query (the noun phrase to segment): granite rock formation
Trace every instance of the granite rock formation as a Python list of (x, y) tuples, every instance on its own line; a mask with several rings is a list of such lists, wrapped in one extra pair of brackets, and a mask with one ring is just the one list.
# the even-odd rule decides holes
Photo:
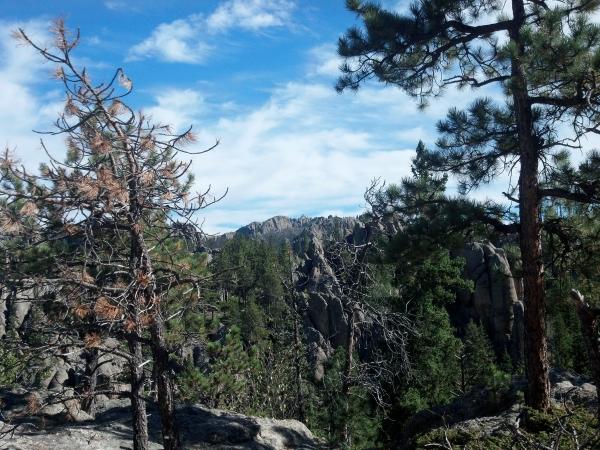
[(519, 297), (517, 287), (520, 282), (513, 274), (505, 251), (488, 242), (475, 242), (466, 245), (460, 253), (465, 260), (465, 277), (473, 281), (474, 292), (460, 292), (456, 302), (451, 309), (451, 316), (454, 322), (459, 328), (463, 328), (472, 320), (482, 324), (486, 330), (498, 354), (508, 353), (514, 363), (521, 361), (523, 350), (523, 303)]
[[(64, 450), (77, 450), (82, 449), (101, 450), (130, 449), (132, 432), (130, 418), (129, 401), (125, 399), (108, 399), (100, 403), (94, 417), (82, 412), (76, 399), (46, 406), (35, 415), (28, 414), (29, 395), (35, 395), (43, 405), (51, 396), (48, 392), (28, 393), (24, 391), (0, 391), (0, 398), (5, 402), (0, 428), (0, 432), (9, 430), (19, 424), (14, 433), (2, 437), (0, 447), (13, 450), (37, 450), (43, 448), (52, 448)], [(285, 450), (289, 449), (316, 450), (324, 448), (313, 436), (304, 424), (295, 420), (279, 420), (246, 416), (226, 411), (195, 406), (188, 406), (177, 411), (178, 423), (182, 432), (183, 445), (186, 449), (239, 450)], [(162, 449), (157, 410), (151, 405), (149, 411), (150, 449)]]

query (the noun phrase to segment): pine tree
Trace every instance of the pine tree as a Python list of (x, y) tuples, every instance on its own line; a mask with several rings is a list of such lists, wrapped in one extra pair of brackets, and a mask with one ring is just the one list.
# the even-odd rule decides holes
[(590, 131), (597, 131), (597, 106), (600, 101), (597, 74), (600, 34), (598, 27), (589, 20), (590, 14), (599, 6), (596, 0), (544, 2), (529, 0), (512, 0), (510, 4), (512, 17), (500, 13), (504, 2), (481, 0), (423, 0), (413, 4), (405, 15), (391, 12), (372, 2), (348, 0), (347, 7), (361, 18), (364, 28), (351, 28), (339, 42), (338, 51), (347, 60), (337, 86), (338, 90), (357, 89), (365, 80), (374, 77), (383, 82), (396, 85), (425, 104), (428, 97), (441, 93), (444, 87), (453, 85), (476, 88), (493, 84), (501, 86), (507, 94), (506, 106), (498, 106), (488, 99), (478, 99), (468, 111), (451, 110), (447, 120), (438, 125), (443, 136), (438, 144), (439, 151), (431, 154), (431, 166), (460, 176), (464, 192), (496, 178), (502, 172), (512, 170), (518, 164), (518, 186), (506, 193), (508, 198), (517, 202), (519, 207), (518, 223), (509, 224), (497, 222), (498, 228), (519, 233), (524, 285), (526, 369), (528, 384), (526, 403), (542, 411), (550, 406), (548, 368), (545, 332), (545, 312), (540, 209), (543, 198), (566, 198), (584, 202), (597, 202), (599, 185), (587, 181), (552, 189), (539, 181), (552, 166), (547, 164), (556, 148), (571, 148), (570, 141), (558, 137), (557, 121), (568, 117), (573, 124), (573, 134), (578, 137)]
[(476, 387), (488, 387), (492, 385), (499, 370), (496, 363), (496, 357), (490, 340), (486, 332), (482, 326), (471, 321), (467, 326), (463, 342), (461, 364), (461, 391), (465, 393)]
[[(4, 265), (3, 277), (25, 289), (35, 286), (51, 289), (56, 294), (51, 303), (62, 312), (63, 322), (56, 322), (60, 332), (81, 347), (115, 353), (127, 360), (129, 365), (135, 450), (148, 449), (148, 437), (145, 387), (147, 363), (151, 361), (161, 420), (164, 449), (176, 450), (181, 448), (175, 414), (174, 389), (169, 359), (174, 350), (168, 345), (166, 332), (172, 291), (187, 285), (187, 301), (194, 304), (201, 278), (179, 263), (171, 251), (174, 223), (179, 220), (192, 225), (195, 213), (212, 202), (209, 196), (191, 193), (193, 179), (187, 174), (191, 164), (177, 160), (183, 145), (194, 141), (191, 129), (181, 134), (173, 134), (168, 126), (152, 124), (142, 113), (135, 113), (123, 100), (132, 90), (132, 81), (119, 68), (109, 83), (92, 83), (89, 72), (74, 65), (72, 53), (79, 42), (79, 34), (70, 35), (61, 19), (54, 23), (55, 46), (48, 48), (38, 45), (21, 29), (14, 34), (20, 41), (32, 47), (46, 60), (56, 64), (55, 74), (66, 93), (65, 109), (57, 121), (55, 134), (65, 134), (68, 148), (66, 161), (60, 161), (49, 155), (49, 160), (35, 176), (19, 166), (7, 152), (0, 160), (1, 178), (0, 226), (3, 232), (24, 239), (29, 252), (49, 241), (62, 250), (53, 255), (48, 270), (38, 274), (27, 271), (27, 264), (12, 263)], [(106, 349), (102, 343), (107, 335), (116, 338), (128, 351)], [(146, 361), (144, 348), (153, 356)], [(18, 205), (23, 212), (17, 215)]]
[(245, 390), (242, 396), (246, 399), (238, 405), (246, 413), (285, 418), (293, 417), (304, 418), (304, 387), (307, 368), (306, 351), (303, 345), (303, 336), (296, 296), (292, 261), (289, 246), (277, 246), (268, 242), (253, 240), (243, 237), (235, 237), (224, 245), (211, 264), (213, 270), (220, 274), (217, 283), (220, 289), (227, 290), (226, 301), (220, 304), (220, 319), (225, 327), (239, 329), (244, 351), (252, 353), (256, 363), (247, 374)]
[(195, 368), (189, 360), (178, 379), (181, 397), (188, 403), (200, 403), (209, 407), (230, 409), (238, 411), (251, 411), (252, 399), (254, 394), (250, 388), (252, 375), (258, 368), (258, 362), (256, 352), (254, 348), (246, 350), (243, 345), (240, 329), (233, 325), (221, 341), (209, 342), (206, 346), (206, 353), (210, 360), (208, 366), (204, 368)]
[(415, 317), (415, 335), (409, 348), (413, 373), (409, 384), (417, 390), (427, 406), (444, 403), (451, 399), (455, 393), (455, 385), (459, 369), (456, 359), (448, 357), (459, 352), (460, 343), (449, 320), (446, 306), (455, 301), (457, 289), (470, 288), (470, 283), (462, 279), (463, 260), (451, 258), (447, 250), (438, 250), (422, 261), (409, 272), (397, 272), (397, 282), (400, 288), (400, 308), (404, 308)]

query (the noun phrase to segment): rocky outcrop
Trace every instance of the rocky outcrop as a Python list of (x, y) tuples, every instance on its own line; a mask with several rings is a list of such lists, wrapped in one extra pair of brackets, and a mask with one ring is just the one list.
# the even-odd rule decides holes
[[(343, 300), (336, 274), (326, 255), (328, 243), (338, 241), (361, 243), (365, 238), (365, 228), (358, 218), (321, 217), (315, 218), (302, 217), (297, 219), (278, 216), (263, 222), (254, 222), (234, 232), (207, 238), (202, 242), (205, 247), (215, 250), (235, 236), (264, 240), (276, 244), (289, 242), (297, 258), (296, 274), (298, 291), (302, 294), (304, 305), (304, 327), (316, 380), (321, 379), (323, 372), (323, 365), (334, 349), (344, 344), (348, 330), (348, 315), (343, 306)], [(456, 254), (465, 258), (465, 277), (474, 281), (474, 292), (459, 292), (457, 302), (448, 308), (454, 325), (463, 330), (471, 320), (482, 323), (489, 335), (499, 356), (507, 352), (515, 363), (520, 362), (523, 349), (523, 305), (519, 295), (519, 282), (513, 276), (505, 251), (489, 243), (476, 242), (467, 245)], [(381, 230), (385, 234), (393, 234), (398, 231), (393, 222)], [(363, 337), (359, 332), (358, 348), (364, 348), (370, 344)]]
[[(95, 450), (131, 449), (131, 438), (132, 434), (128, 401), (112, 399), (101, 404), (95, 417), (90, 416), (80, 410), (75, 400), (44, 407), (36, 416), (27, 415), (27, 409), (31, 402), (27, 393), (17, 391), (0, 393), (5, 403), (4, 417), (5, 423), (0, 421), (0, 429), (8, 430), (15, 425), (20, 424), (13, 436), (6, 436), (0, 443), (3, 448), (25, 450), (52, 448), (64, 450), (78, 450), (83, 448)], [(178, 423), (182, 433), (183, 444), (186, 449), (241, 450), (278, 450), (291, 449), (316, 450), (324, 448), (313, 436), (304, 424), (295, 420), (280, 420), (246, 416), (216, 409), (209, 409), (198, 406), (188, 406), (177, 411)], [(162, 449), (157, 411), (150, 407), (149, 425), (151, 449)], [(45, 393), (37, 393), (41, 402), (48, 398)]]
[[(438, 406), (419, 412), (406, 423), (404, 429), (397, 435), (398, 448), (406, 448), (414, 436), (437, 429), (451, 436), (460, 436), (464, 432), (471, 434), (475, 445), (471, 446), (471, 442), (450, 442), (457, 447), (463, 448), (552, 448), (540, 446), (512, 446), (510, 440), (504, 445), (492, 440), (496, 445), (487, 446), (478, 444), (483, 440), (495, 436), (510, 435), (512, 429), (525, 414), (522, 393), (526, 385), (526, 379), (516, 376), (509, 385), (499, 391), (484, 389), (472, 392), (465, 396), (460, 397), (448, 405)], [(588, 378), (566, 371), (552, 369), (550, 373), (551, 391), (551, 403), (554, 409), (566, 408), (551, 422), (559, 431), (558, 419), (564, 419), (570, 414), (570, 409), (587, 410), (589, 418), (594, 416), (589, 414), (596, 411), (598, 399), (595, 387)], [(566, 445), (555, 448), (568, 449), (577, 447)], [(449, 448), (434, 445), (429, 447)]]
[(320, 382), (324, 373), (324, 364), (335, 348), (344, 344), (347, 338), (349, 317), (344, 309), (340, 299), (341, 294), (336, 276), (325, 255), (323, 238), (312, 234), (310, 238), (309, 244), (304, 256), (304, 263), (298, 269), (299, 277), (298, 288), (302, 294), (303, 308), (306, 312), (304, 318), (304, 326), (310, 358), (314, 373), (314, 379)]
[(515, 363), (520, 361), (523, 350), (523, 304), (517, 293), (518, 280), (513, 276), (505, 251), (488, 242), (484, 243), (477, 242), (466, 245), (460, 254), (465, 260), (465, 277), (473, 281), (474, 292), (460, 292), (456, 304), (451, 307), (451, 316), (456, 325), (462, 330), (472, 320), (481, 323), (488, 333), (496, 350), (500, 354), (507, 352)]
[(18, 293), (6, 287), (0, 287), (0, 338), (4, 337), (10, 331), (18, 333), (23, 325), (31, 310), (32, 302), (38, 295), (37, 289), (29, 289)]
[(204, 238), (203, 247), (215, 251), (237, 235), (252, 239), (263, 240), (275, 245), (289, 243), (296, 257), (295, 278), (297, 290), (300, 294), (301, 308), (304, 312), (304, 329), (315, 379), (320, 381), (324, 372), (324, 364), (335, 349), (346, 342), (348, 331), (348, 315), (343, 306), (342, 295), (335, 272), (326, 256), (326, 248), (329, 242), (352, 241), (359, 241), (364, 238), (364, 227), (357, 218), (347, 217), (322, 217), (310, 218), (306, 217), (292, 218), (277, 216), (263, 222), (254, 222), (231, 233)]
[[(45, 314), (42, 299), (52, 297), (55, 293), (52, 286), (41, 285), (32, 288), (22, 289), (18, 291), (5, 288), (0, 289), (0, 346), (3, 339), (18, 337), (26, 340), (43, 328), (45, 321), (49, 318)], [(42, 389), (60, 390), (64, 388), (77, 387), (85, 376), (87, 350), (79, 347), (66, 345), (66, 341), (60, 341), (67, 346), (48, 349), (35, 360), (33, 371), (23, 374), (26, 384), (35, 385)], [(102, 343), (104, 351), (100, 352), (97, 371), (98, 385), (109, 385), (124, 373), (126, 362), (123, 358), (110, 353), (119, 346), (119, 342), (112, 338), (105, 338)], [(51, 340), (56, 338), (51, 334), (45, 334), (45, 338)]]
[[(310, 217), (291, 218), (284, 216), (276, 216), (263, 222), (253, 222), (240, 228), (236, 231), (213, 236), (203, 236), (202, 245), (209, 249), (219, 249), (229, 240), (236, 236), (242, 236), (251, 239), (263, 240), (277, 245), (286, 242), (298, 245), (308, 237), (315, 236), (319, 239), (342, 239), (352, 232), (359, 221), (352, 217), (333, 217), (335, 216), (308, 218)], [(302, 245), (296, 246), (295, 250), (301, 250)]]

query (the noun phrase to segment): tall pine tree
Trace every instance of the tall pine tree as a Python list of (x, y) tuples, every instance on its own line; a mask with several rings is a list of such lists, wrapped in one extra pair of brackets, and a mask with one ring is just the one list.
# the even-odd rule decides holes
[[(337, 86), (337, 90), (356, 89), (369, 78), (396, 85), (425, 104), (427, 97), (439, 94), (443, 88), (451, 85), (479, 87), (496, 84), (508, 95), (506, 105), (500, 106), (487, 99), (477, 100), (468, 112), (453, 110), (439, 128), (443, 135), (439, 143), (439, 151), (431, 154), (432, 167), (459, 175), (464, 191), (492, 180), (501, 173), (519, 167), (518, 186), (506, 196), (518, 203), (519, 221), (509, 225), (498, 223), (505, 230), (519, 231), (524, 284), (526, 369), (528, 384), (526, 401), (529, 406), (545, 411), (550, 405), (545, 319), (544, 268), (542, 260), (542, 227), (540, 205), (545, 198), (568, 198), (582, 202), (598, 201), (598, 185), (582, 179), (582, 184), (549, 188), (543, 185), (543, 178), (552, 171), (551, 156), (559, 148), (570, 148), (578, 142), (576, 138), (590, 131), (597, 132), (597, 108), (599, 101), (596, 70), (600, 60), (600, 31), (588, 18), (600, 3), (595, 0), (560, 0), (550, 3), (541, 0), (513, 0), (507, 3), (508, 11), (503, 11), (506, 2), (495, 0), (422, 0), (413, 3), (405, 15), (391, 12), (370, 1), (348, 0), (347, 7), (362, 19), (363, 28), (351, 27), (339, 42), (338, 51), (347, 60)], [(557, 122), (568, 117), (572, 122), (575, 141), (558, 138)]]

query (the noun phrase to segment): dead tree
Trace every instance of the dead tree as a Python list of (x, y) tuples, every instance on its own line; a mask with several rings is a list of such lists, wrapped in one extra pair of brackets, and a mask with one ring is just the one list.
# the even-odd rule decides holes
[(285, 289), (286, 295), (286, 305), (292, 317), (293, 325), (293, 356), (296, 410), (295, 415), (298, 420), (302, 422), (306, 422), (306, 396), (304, 390), (303, 363), (306, 348), (301, 329), (301, 320), (304, 313), (303, 309), (298, 298), (298, 289), (294, 274), (294, 259), (292, 249), (289, 245), (285, 250), (287, 259), (287, 274), (283, 278), (282, 283)]
[[(342, 376), (342, 384), (339, 397), (346, 400), (344, 404), (344, 417), (347, 418), (349, 413), (347, 400), (353, 387), (358, 386), (365, 388), (374, 401), (381, 407), (389, 406), (386, 392), (387, 388), (400, 373), (407, 373), (409, 365), (407, 350), (408, 337), (412, 332), (411, 324), (405, 315), (383, 305), (374, 304), (370, 298), (371, 289), (375, 282), (371, 269), (372, 258), (380, 252), (377, 240), (384, 228), (382, 223), (383, 217), (374, 211), (363, 224), (360, 233), (348, 237), (344, 240), (328, 243), (325, 250), (325, 256), (335, 275), (334, 291), (340, 298), (347, 321), (347, 330), (344, 348), (345, 359)], [(362, 360), (356, 358), (358, 337), (368, 331), (378, 335), (370, 350), (370, 355)], [(352, 438), (347, 421), (344, 418), (339, 440), (349, 448), (352, 444)], [(365, 198), (369, 203), (373, 191), (377, 188), (378, 184), (374, 182), (365, 194)]]
[[(132, 92), (132, 82), (120, 68), (108, 83), (93, 83), (87, 70), (74, 66), (72, 52), (79, 42), (79, 32), (72, 36), (59, 19), (53, 26), (54, 44), (49, 49), (35, 42), (20, 28), (14, 36), (36, 50), (46, 60), (56, 65), (55, 76), (63, 85), (66, 95), (65, 109), (56, 122), (56, 130), (50, 133), (65, 135), (67, 144), (67, 159), (62, 161), (54, 157), (41, 141), (49, 159), (35, 175), (18, 165), (7, 151), (0, 161), (2, 170), (0, 222), (3, 232), (14, 236), (27, 235), (30, 249), (51, 244), (58, 250), (52, 256), (53, 270), (31, 277), (18, 271), (19, 264), (12, 265), (11, 281), (16, 285), (53, 285), (58, 294), (54, 302), (60, 303), (70, 320), (83, 330), (80, 341), (82, 347), (103, 349), (103, 337), (110, 336), (124, 343), (120, 351), (129, 363), (135, 450), (148, 449), (145, 383), (149, 367), (153, 367), (165, 449), (173, 450), (182, 448), (176, 423), (173, 380), (168, 357), (174, 351), (167, 343), (166, 322), (198, 299), (201, 280), (187, 265), (178, 263), (177, 251), (173, 251), (175, 221), (195, 226), (195, 218), (200, 210), (218, 200), (206, 193), (192, 193), (193, 179), (188, 173), (191, 163), (178, 160), (181, 154), (201, 154), (215, 147), (197, 152), (184, 151), (182, 147), (196, 140), (190, 129), (182, 133), (175, 133), (166, 125), (154, 124), (142, 113), (137, 113), (124, 103), (124, 98)], [(176, 306), (170, 300), (176, 293), (178, 298)]]

